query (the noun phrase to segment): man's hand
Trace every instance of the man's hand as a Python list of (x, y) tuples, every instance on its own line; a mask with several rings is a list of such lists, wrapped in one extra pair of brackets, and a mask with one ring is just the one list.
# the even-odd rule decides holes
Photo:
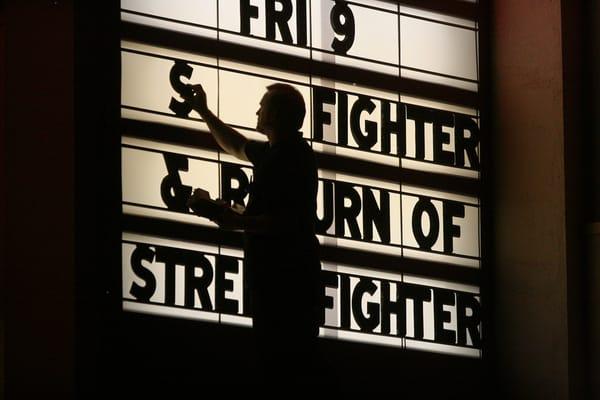
[(206, 191), (202, 189), (198, 188), (194, 190), (192, 194), (188, 199), (186, 203), (187, 207), (192, 207), (199, 201), (205, 199), (209, 199), (210, 197), (207, 191)]
[(190, 85), (192, 92), (192, 97), (183, 97), (187, 101), (191, 102), (193, 109), (199, 113), (202, 117), (208, 110), (207, 101), (207, 97), (205, 92), (201, 84)]
[(221, 229), (230, 230), (234, 230), (243, 229), (243, 217), (238, 214), (229, 208), (225, 208), (223, 212), (212, 221), (216, 222)]
[(191, 84), (185, 87), (190, 90), (180, 96), (191, 105), (193, 110), (199, 114), (207, 125), (211, 133), (220, 147), (230, 154), (242, 160), (249, 161), (245, 152), (245, 146), (248, 141), (244, 136), (231, 127), (226, 124), (222, 121), (208, 109), (207, 102), (207, 96), (201, 84)]

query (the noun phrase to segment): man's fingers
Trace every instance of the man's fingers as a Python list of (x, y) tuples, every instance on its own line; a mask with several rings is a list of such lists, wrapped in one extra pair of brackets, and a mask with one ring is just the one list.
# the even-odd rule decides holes
[(191, 86), (193, 91), (195, 94), (204, 95), (205, 93), (203, 88), (202, 85), (198, 84), (196, 84)]

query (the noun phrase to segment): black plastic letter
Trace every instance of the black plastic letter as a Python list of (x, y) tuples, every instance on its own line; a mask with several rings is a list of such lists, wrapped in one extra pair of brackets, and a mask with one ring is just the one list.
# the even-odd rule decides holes
[[(248, 178), (244, 171), (238, 166), (233, 164), (223, 163), (221, 165), (221, 195), (222, 199), (228, 202), (232, 201), (237, 204), (241, 205), (245, 205), (244, 200), (246, 196), (249, 183)], [(233, 188), (233, 181), (237, 181), (237, 187)]]
[[(209, 260), (203, 255), (199, 253), (186, 251), (182, 254), (185, 256), (185, 276), (184, 303), (186, 308), (194, 308), (195, 298), (195, 294), (198, 293), (201, 304), (201, 309), (209, 311), (214, 311), (212, 302), (208, 290), (213, 280), (214, 273), (213, 268)], [(200, 269), (202, 273), (200, 277), (196, 276), (196, 269)]]
[(406, 104), (406, 118), (415, 121), (415, 159), (420, 160), (425, 160), (425, 123), (433, 123), (433, 114), (431, 109), (409, 104)]
[(379, 234), (382, 243), (390, 244), (390, 216), (389, 193), (383, 189), (379, 189), (380, 197), (380, 206), (378, 206), (371, 188), (363, 187), (363, 218), (364, 240), (373, 240), (373, 224), (375, 225)]
[(365, 110), (368, 114), (372, 113), (376, 106), (374, 102), (370, 98), (361, 95), (355, 103), (353, 104), (350, 115), (350, 119), (351, 131), (360, 149), (365, 150), (371, 149), (377, 143), (377, 123), (370, 120), (365, 120), (365, 132), (363, 133), (360, 124), (360, 119), (361, 115)]
[(191, 186), (183, 185), (179, 175), (179, 171), (188, 171), (188, 158), (182, 155), (171, 153), (164, 153), (163, 156), (167, 169), (168, 175), (163, 178), (160, 189), (163, 202), (166, 204), (169, 210), (180, 212), (189, 212), (186, 203), (191, 194), (192, 188)]
[(216, 311), (228, 314), (238, 314), (238, 300), (230, 299), (225, 296), (226, 292), (232, 292), (234, 288), (233, 284), (233, 280), (227, 278), (226, 273), (239, 274), (239, 269), (238, 260), (232, 257), (220, 255), (216, 260), (215, 283), (215, 298)]
[(423, 303), (431, 301), (431, 289), (427, 287), (416, 285), (403, 283), (398, 285), (399, 287), (399, 299), (402, 299), (405, 304), (407, 299), (413, 299), (413, 318), (414, 333), (413, 337), (417, 339), (424, 339), (424, 320)]
[(397, 331), (396, 335), (402, 337), (406, 336), (406, 300), (404, 297), (400, 298), (399, 295), (400, 288), (397, 283), (397, 295), (393, 301), (390, 297), (390, 282), (386, 281), (381, 281), (381, 330), (383, 334), (391, 334), (390, 322), (391, 314), (396, 314), (397, 318)]
[(334, 299), (326, 294), (326, 288), (332, 288), (337, 289), (339, 285), (338, 282), (338, 277), (336, 273), (329, 271), (323, 270), (321, 271), (322, 295), (322, 312), (320, 318), (320, 325), (325, 325), (325, 313), (326, 309), (333, 309), (334, 305)]
[[(479, 144), (479, 128), (476, 122), (470, 117), (458, 114), (455, 114), (455, 141), (456, 165), (460, 167), (465, 166), (464, 152), (466, 151), (471, 168), (478, 170), (480, 166), (479, 158), (477, 152), (477, 148)], [(471, 136), (465, 137), (465, 131), (469, 131)]]
[(433, 300), (434, 306), (434, 323), (435, 341), (440, 343), (449, 344), (455, 344), (456, 338), (456, 332), (444, 328), (444, 324), (451, 322), (451, 312), (444, 309), (444, 305), (455, 306), (455, 296), (453, 292), (447, 289), (433, 288), (434, 296)]
[(336, 34), (343, 36), (342, 40), (335, 38), (332, 43), (332, 49), (337, 53), (346, 54), (353, 44), (355, 36), (355, 22), (353, 13), (345, 1), (337, 0), (330, 14), (330, 21), (333, 29)]
[[(481, 344), (481, 339), (479, 330), (479, 326), (481, 322), (480, 315), (480, 304), (474, 295), (466, 293), (457, 293), (457, 344), (463, 346), (468, 345), (466, 333), (468, 331), (473, 347), (480, 348)], [(467, 317), (467, 309), (471, 309), (471, 315)]]
[(297, 39), (297, 44), (303, 47), (307, 45), (307, 7), (306, 0), (296, 0), (296, 6), (297, 4), (296, 13)]
[(334, 217), (334, 198), (333, 191), (334, 189), (332, 181), (321, 181), (323, 191), (319, 193), (323, 196), (323, 217), (321, 220), (317, 215), (316, 226), (316, 232), (320, 234), (326, 234), (328, 229), (332, 225)]
[(453, 253), (453, 238), (460, 238), (460, 226), (453, 223), (453, 217), (464, 218), (465, 214), (465, 205), (458, 202), (447, 200), (443, 200), (443, 220), (444, 242), (444, 253)]
[(337, 142), (339, 145), (346, 146), (348, 143), (348, 94), (341, 92), (337, 92), (338, 97), (337, 116)]
[[(165, 283), (165, 290), (164, 305), (174, 305), (176, 295), (175, 291), (176, 287), (175, 274), (175, 266), (177, 263), (179, 256), (179, 249), (173, 249), (168, 247), (156, 246), (156, 261), (165, 264), (165, 271), (164, 275)], [(184, 264), (180, 262), (180, 266)]]
[(154, 260), (155, 252), (145, 245), (137, 245), (131, 256), (130, 262), (134, 274), (145, 281), (145, 286), (141, 286), (134, 282), (132, 284), (130, 290), (130, 294), (140, 301), (148, 301), (153, 296), (156, 289), (156, 279), (152, 271), (143, 266), (142, 261), (152, 262)]
[[(293, 40), (291, 34), (288, 23), (292, 15), (293, 9), (291, 0), (265, 0), (266, 14), (266, 38), (269, 40), (276, 41), (276, 24), (279, 28), (279, 31), (282, 37), (282, 41), (287, 44), (293, 44)], [(280, 11), (276, 10), (276, 3), (281, 4), (282, 8)]]
[(324, 111), (324, 104), (336, 105), (336, 98), (335, 91), (328, 88), (320, 87), (313, 87), (313, 101), (314, 125), (313, 140), (321, 142), (323, 141), (323, 125), (331, 125), (332, 121), (330, 112)]
[(454, 166), (454, 153), (451, 151), (442, 149), (444, 144), (450, 144), (450, 134), (442, 129), (445, 127), (452, 127), (453, 123), (453, 116), (451, 113), (444, 111), (436, 110), (434, 115), (435, 119), (433, 126), (433, 156), (434, 162), (444, 165)]
[(251, 34), (251, 26), (250, 21), (253, 17), (253, 19), (258, 19), (258, 7), (250, 5), (250, 0), (240, 0), (240, 34), (248, 36)]
[[(437, 240), (439, 233), (439, 217), (435, 207), (429, 198), (424, 197), (420, 197), (413, 210), (412, 221), (413, 234), (418, 243), (420, 248), (426, 250), (430, 250)], [(429, 220), (429, 231), (427, 235), (423, 234), (422, 220), (422, 216), (425, 212), (428, 216)]]
[[(348, 224), (351, 238), (359, 240), (361, 239), (361, 234), (357, 219), (361, 209), (361, 200), (359, 195), (354, 188), (350, 184), (339, 181), (335, 183), (335, 232), (336, 236), (343, 237), (345, 236), (345, 220)], [(346, 198), (350, 200), (350, 205), (346, 207), (345, 202)]]
[[(174, 90), (184, 98), (189, 98), (192, 94), (192, 88), (181, 81), (181, 77), (191, 78), (194, 69), (188, 64), (182, 61), (176, 61), (170, 72), (170, 83)], [(186, 101), (179, 101), (172, 97), (170, 101), (169, 108), (171, 110), (179, 117), (187, 117), (192, 109), (192, 105)]]
[(350, 279), (350, 277), (343, 274), (339, 274), (340, 280), (340, 327), (343, 329), (350, 329), (351, 325), (350, 319), (351, 307)]
[(352, 296), (352, 309), (353, 315), (362, 332), (371, 332), (379, 325), (380, 317), (380, 313), (379, 304), (372, 302), (367, 302), (367, 315), (364, 314), (362, 308), (362, 299), (365, 293), (372, 295), (377, 291), (377, 286), (373, 283), (372, 279), (366, 278), (361, 278), (355, 287)]
[[(397, 151), (398, 157), (404, 157), (406, 154), (406, 133), (405, 110), (405, 104), (399, 103), (393, 103), (383, 100), (381, 102), (381, 150), (383, 154), (391, 154), (391, 134), (397, 134)], [(396, 121), (391, 121), (391, 108), (393, 104), (396, 106)]]

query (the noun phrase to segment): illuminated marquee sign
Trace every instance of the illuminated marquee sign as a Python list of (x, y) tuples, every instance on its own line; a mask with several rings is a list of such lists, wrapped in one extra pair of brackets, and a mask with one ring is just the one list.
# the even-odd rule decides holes
[(481, 264), (479, 184), (482, 149), (476, 96), (478, 87), (476, 22), (378, 0), (343, 1), (321, 0), (211, 0), (196, 1), (122, 0), (123, 39), (121, 43), (122, 77), (122, 202), (125, 223), (123, 233), (123, 308), (129, 311), (242, 325), (252, 325), (239, 235), (219, 232), (211, 221), (194, 216), (184, 204), (194, 187), (202, 187), (215, 197), (245, 204), (253, 167), (220, 151), (210, 137), (206, 125), (183, 99), (188, 83), (202, 83), (207, 93), (210, 108), (223, 120), (252, 139), (265, 140), (255, 131), (257, 106), (267, 86), (278, 81), (292, 84), (303, 94), (308, 112), (302, 131), (315, 152), (319, 166), (317, 233), (322, 246), (323, 336), (480, 358), (481, 338), (481, 301), (477, 282)]

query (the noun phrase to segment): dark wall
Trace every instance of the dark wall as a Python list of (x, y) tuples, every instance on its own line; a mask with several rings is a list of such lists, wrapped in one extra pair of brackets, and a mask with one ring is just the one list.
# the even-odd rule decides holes
[(591, 153), (587, 154), (592, 161), (589, 163), (593, 194), (591, 207), (592, 211), (591, 221), (600, 222), (600, 118), (597, 117), (600, 115), (600, 77), (598, 73), (600, 66), (600, 7), (597, 2), (590, 1), (586, 10), (587, 18), (585, 21), (587, 39), (585, 43), (586, 64), (585, 77), (587, 83), (588, 81), (586, 98), (588, 102), (585, 109), (589, 117), (586, 135), (590, 142)]
[(108, 0), (100, 2), (79, 1), (75, 3), (74, 68), (74, 120), (76, 132), (75, 151), (75, 193), (76, 265), (75, 278), (77, 283), (75, 288), (76, 302), (76, 398), (90, 399), (113, 394), (115, 387), (109, 375), (116, 368), (115, 349), (123, 332), (117, 323), (120, 315), (120, 303), (118, 299), (120, 288), (120, 156), (119, 112), (120, 106), (119, 0)]
[(74, 160), (73, 75), (73, 6), (71, 1), (15, 1), (5, 1), (2, 9), (4, 53), (2, 59), (5, 86), (2, 95), (4, 128), (3, 133), (3, 239), (4, 243), (2, 265), (4, 269), (3, 292), (5, 332), (5, 394), (9, 399), (32, 398), (40, 394), (54, 398), (69, 398), (73, 395), (75, 326), (74, 317), (75, 248), (74, 243)]
[(597, 73), (600, 69), (600, 6), (598, 2), (590, 1), (586, 10), (586, 25), (585, 57), (586, 103), (584, 109), (587, 115), (585, 137), (589, 146), (587, 156), (588, 174), (586, 178), (591, 182), (590, 188), (590, 213), (587, 220), (588, 224), (589, 274), (589, 324), (590, 364), (589, 377), (593, 399), (600, 398), (600, 349), (600, 77)]
[(584, 76), (586, 69), (584, 45), (587, 28), (583, 5), (588, 3), (577, 1), (550, 1), (543, 4), (507, 0), (493, 2), (493, 116), (495, 124), (493, 146), (495, 169), (494, 198), (495, 206), (495, 228), (494, 315), (497, 355), (496, 378), (506, 397), (519, 398), (580, 399), (589, 395), (589, 363), (589, 323), (595, 309), (589, 295), (588, 261), (585, 248), (588, 211), (594, 207), (589, 201), (592, 195), (590, 163), (591, 136), (587, 135), (586, 112), (589, 105), (584, 94), (592, 85)]
[(494, 127), (492, 148), (494, 159), (494, 238), (495, 266), (493, 279), (494, 293), (494, 315), (497, 356), (496, 379), (505, 398), (584, 399), (585, 385), (585, 370), (584, 281), (583, 244), (581, 161), (581, 20), (580, 2), (555, 0), (542, 2), (493, 1), (492, 17), (493, 115)]

